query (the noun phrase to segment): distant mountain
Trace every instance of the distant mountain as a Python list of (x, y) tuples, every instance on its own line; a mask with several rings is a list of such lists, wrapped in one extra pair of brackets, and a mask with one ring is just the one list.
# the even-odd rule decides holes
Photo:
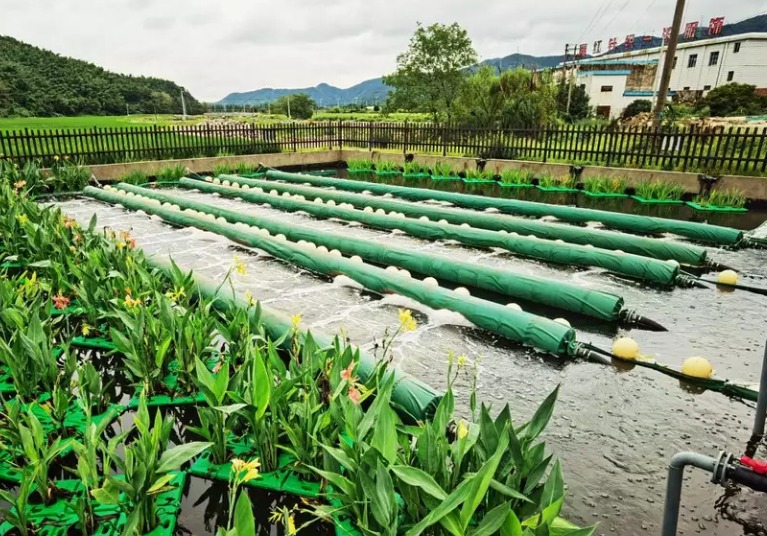
[[(125, 114), (127, 105), (132, 113), (179, 113), (181, 109), (181, 87), (171, 81), (149, 77), (140, 77), (113, 73), (91, 63), (62, 56), (6, 36), (0, 36), (0, 116), (33, 116), (120, 115)], [(190, 113), (202, 113), (203, 105), (184, 90), (187, 109)]]
[[(346, 89), (339, 88), (323, 83), (313, 87), (292, 89), (284, 88), (279, 89), (265, 88), (247, 92), (232, 93), (215, 104), (222, 105), (249, 105), (270, 103), (282, 96), (298, 93), (306, 93), (321, 106), (343, 105), (356, 103), (361, 104), (369, 104), (380, 103), (385, 100), (390, 88), (383, 83), (382, 77), (365, 81)], [(484, 60), (480, 65), (490, 65), (502, 70), (512, 69), (521, 66), (532, 69), (541, 69), (554, 67), (563, 60), (563, 56), (547, 56), (539, 57), (520, 54), (513, 54), (505, 57)]]

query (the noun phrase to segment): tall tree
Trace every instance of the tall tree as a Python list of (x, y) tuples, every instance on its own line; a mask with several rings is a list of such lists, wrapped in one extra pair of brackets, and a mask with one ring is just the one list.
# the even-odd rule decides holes
[[(575, 120), (588, 118), (591, 112), (589, 95), (586, 92), (585, 88), (577, 84), (573, 84), (572, 90), (570, 90), (568, 82), (564, 76), (559, 82), (557, 86), (557, 109), (561, 117), (567, 121), (571, 121)], [(570, 103), (569, 112), (567, 107), (568, 93), (570, 93)]]
[(461, 91), (467, 74), (465, 68), (475, 64), (478, 60), (478, 56), (466, 31), (456, 23), (449, 25), (435, 23), (425, 28), (419, 23), (406, 51), (397, 56), (397, 70), (392, 74), (384, 77), (384, 83), (395, 89), (390, 95), (390, 108), (420, 109), (430, 112), (435, 120), (452, 118), (456, 99)]
[(287, 115), (294, 119), (310, 119), (317, 107), (316, 103), (308, 94), (302, 93), (297, 93), (280, 97), (271, 105), (272, 112)]

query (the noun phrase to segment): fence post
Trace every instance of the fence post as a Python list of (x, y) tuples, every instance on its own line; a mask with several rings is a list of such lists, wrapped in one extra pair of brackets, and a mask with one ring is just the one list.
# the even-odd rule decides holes
[(548, 134), (549, 130), (548, 124), (547, 126), (545, 126), (543, 131), (544, 141), (543, 163), (546, 163), (548, 158), (549, 144), (549, 138)]
[(410, 132), (409, 127), (409, 122), (406, 120), (404, 124), (403, 146), (403, 154), (407, 154), (407, 148), (408, 150)]
[(159, 141), (159, 137), (158, 126), (154, 124), (153, 129), (153, 141), (155, 148), (156, 160), (162, 160), (161, 150)]
[(615, 128), (608, 125), (607, 130), (608, 139), (607, 146), (607, 153), (606, 166), (609, 167), (611, 166), (614, 150), (614, 145), (617, 137), (615, 135)]
[(442, 152), (442, 156), (445, 157), (446, 155), (447, 144), (446, 135), (446, 127), (444, 123), (443, 122), (441, 129), (441, 138)]
[(298, 149), (297, 144), (297, 128), (296, 123), (291, 123), (291, 129), (292, 147), (292, 151), (296, 153)]
[(373, 123), (371, 122), (369, 123), (368, 124), (368, 150), (372, 152), (373, 150)]
[(343, 146), (342, 125), (342, 121), (343, 120), (339, 119), (337, 125), (337, 130), (338, 146), (339, 150), (343, 150)]

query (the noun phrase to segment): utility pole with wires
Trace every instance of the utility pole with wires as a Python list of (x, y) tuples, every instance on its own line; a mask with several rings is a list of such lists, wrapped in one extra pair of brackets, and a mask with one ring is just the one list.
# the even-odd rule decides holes
[(182, 118), (185, 122), (187, 118), (187, 113), (184, 95), (184, 91), (182, 90), (181, 89), (181, 94), (182, 114)]
[(572, 93), (574, 81), (574, 72), (577, 68), (575, 51), (577, 50), (577, 44), (573, 45), (573, 63), (570, 69), (568, 66), (568, 60), (570, 53), (570, 45), (566, 45), (565, 50), (565, 61), (564, 63), (566, 76), (568, 76), (568, 91), (567, 98), (566, 113), (569, 115), (572, 98)]
[(685, 0), (676, 0), (676, 6), (670, 35), (668, 45), (665, 56), (663, 60), (663, 67), (658, 95), (653, 112), (652, 127), (656, 128), (660, 126), (662, 112), (665, 106), (668, 91), (673, 67), (673, 60), (676, 54), (678, 39), (681, 28), (685, 5)]

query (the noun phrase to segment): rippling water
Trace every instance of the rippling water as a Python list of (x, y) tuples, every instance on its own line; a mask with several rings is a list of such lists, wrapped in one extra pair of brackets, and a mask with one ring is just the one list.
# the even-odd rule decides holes
[[(96, 214), (100, 226), (131, 231), (146, 253), (173, 257), (181, 266), (220, 280), (232, 267), (236, 255), (246, 262), (248, 275), (232, 277), (238, 291), (249, 290), (264, 303), (287, 314), (301, 313), (305, 327), (333, 334), (344, 328), (353, 342), (371, 350), (388, 326), (397, 326), (399, 306), (413, 307), (419, 328), (398, 338), (393, 351), (401, 368), (437, 388), (443, 387), (449, 351), (481, 360), (478, 386), (480, 399), (497, 407), (509, 402), (517, 419), (527, 419), (550, 391), (560, 385), (560, 398), (546, 436), (549, 448), (561, 458), (569, 491), (564, 515), (578, 524), (600, 523), (597, 534), (637, 535), (659, 533), (668, 460), (678, 451), (691, 450), (713, 456), (723, 449), (740, 455), (748, 441), (753, 419), (753, 404), (732, 400), (713, 392), (692, 393), (677, 381), (646, 368), (615, 368), (579, 361), (559, 361), (477, 329), (456, 314), (429, 310), (403, 297), (377, 295), (362, 291), (343, 277), (331, 281), (205, 231), (173, 228), (154, 217), (85, 199), (58, 202), (61, 209), (85, 223)], [(551, 277), (623, 295), (628, 306), (670, 328), (666, 334), (632, 330), (643, 352), (675, 366), (691, 355), (704, 355), (712, 361), (719, 377), (741, 382), (757, 383), (764, 348), (766, 297), (747, 293), (702, 289), (659, 290), (597, 270), (559, 267), (516, 257), (506, 252), (468, 248), (454, 243), (430, 242), (400, 234), (369, 229), (339, 221), (319, 220), (266, 207), (183, 190), (170, 190), (174, 194), (317, 229), (517, 271)], [(708, 475), (688, 469), (678, 534), (700, 533), (714, 535), (767, 534), (767, 497), (747, 491), (729, 492), (708, 483)], [(711, 258), (757, 276), (767, 277), (767, 253), (755, 250), (728, 251), (712, 248)], [(616, 328), (572, 317), (579, 340), (609, 347)], [(195, 534), (203, 532), (193, 508), (185, 508), (179, 521)], [(467, 398), (459, 396), (459, 411), (467, 412)], [(552, 310), (548, 316), (568, 316)], [(757, 456), (767, 457), (764, 447)]]

